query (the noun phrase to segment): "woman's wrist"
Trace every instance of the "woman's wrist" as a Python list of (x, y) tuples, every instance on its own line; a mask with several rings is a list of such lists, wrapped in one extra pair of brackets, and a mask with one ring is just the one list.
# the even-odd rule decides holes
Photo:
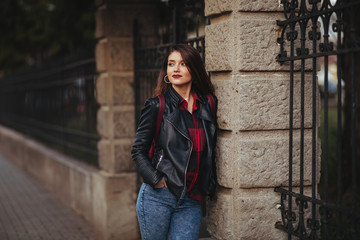
[(161, 188), (165, 186), (167, 188), (166, 182), (164, 178), (164, 177), (153, 187), (157, 188)]

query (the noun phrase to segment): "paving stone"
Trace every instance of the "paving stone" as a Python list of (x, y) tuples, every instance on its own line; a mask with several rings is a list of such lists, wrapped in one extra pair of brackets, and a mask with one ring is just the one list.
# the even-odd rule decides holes
[(64, 205), (35, 179), (11, 163), (0, 154), (0, 240), (7, 240), (94, 240), (94, 233), (90, 224), (83, 219), (68, 207)]

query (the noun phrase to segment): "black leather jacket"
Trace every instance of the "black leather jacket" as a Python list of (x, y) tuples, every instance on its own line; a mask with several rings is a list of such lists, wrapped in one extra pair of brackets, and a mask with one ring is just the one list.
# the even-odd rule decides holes
[[(153, 187), (164, 177), (170, 191), (179, 199), (183, 199), (186, 193), (185, 189), (187, 168), (193, 145), (186, 126), (178, 108), (181, 97), (172, 87), (164, 94), (165, 102), (165, 109), (161, 126), (156, 145), (154, 156), (151, 162), (149, 158), (149, 152), (155, 133), (157, 115), (159, 110), (159, 100), (157, 97), (148, 99), (142, 111), (140, 120), (132, 150), (132, 157), (135, 161), (143, 181)], [(207, 97), (196, 91), (197, 95), (202, 100), (196, 114), (198, 118), (203, 124), (207, 146), (203, 154), (201, 161), (200, 170), (198, 180), (198, 190), (204, 195), (213, 195), (215, 190), (216, 182), (215, 153), (217, 125), (216, 119), (212, 113), (210, 107)], [(214, 95), (215, 105), (215, 116), (217, 108), (217, 100)]]

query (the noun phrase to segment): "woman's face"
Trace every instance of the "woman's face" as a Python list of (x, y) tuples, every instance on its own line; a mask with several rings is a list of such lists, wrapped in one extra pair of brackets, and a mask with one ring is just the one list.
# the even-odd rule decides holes
[(179, 51), (175, 51), (170, 54), (168, 58), (167, 69), (167, 73), (169, 81), (171, 82), (173, 86), (178, 87), (182, 87), (192, 83), (192, 79), (191, 75)]

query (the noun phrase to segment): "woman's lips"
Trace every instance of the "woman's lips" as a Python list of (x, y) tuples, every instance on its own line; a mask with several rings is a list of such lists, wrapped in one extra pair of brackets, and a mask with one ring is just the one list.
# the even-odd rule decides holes
[(183, 76), (181, 75), (174, 75), (171, 77), (175, 78), (179, 78)]

